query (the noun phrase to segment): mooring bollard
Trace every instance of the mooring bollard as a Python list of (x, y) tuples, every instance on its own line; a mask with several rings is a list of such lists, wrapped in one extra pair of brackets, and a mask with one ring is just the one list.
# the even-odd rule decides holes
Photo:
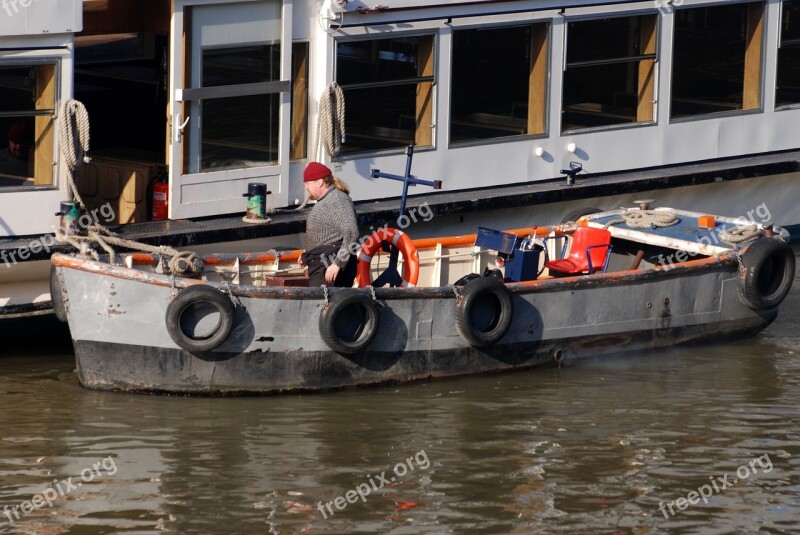
[(266, 214), (266, 196), (272, 192), (267, 191), (267, 186), (263, 183), (248, 183), (248, 192), (242, 195), (248, 198), (247, 205), (247, 210), (243, 221), (258, 222), (270, 221)]
[(62, 201), (60, 204), (60, 211), (54, 215), (60, 216), (59, 229), (66, 235), (74, 235), (79, 234), (80, 230), (79, 222), (78, 221), (80, 217), (80, 208), (78, 203), (73, 201)]

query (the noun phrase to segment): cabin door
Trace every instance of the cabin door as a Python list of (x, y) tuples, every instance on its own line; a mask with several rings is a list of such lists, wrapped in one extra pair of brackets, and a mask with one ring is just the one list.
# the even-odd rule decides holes
[(249, 182), (263, 183), (281, 202), (281, 193), (286, 191), (289, 155), (291, 2), (284, 6), (282, 0), (173, 0), (170, 64), (169, 218), (175, 219), (244, 212), (247, 206), (243, 196)]

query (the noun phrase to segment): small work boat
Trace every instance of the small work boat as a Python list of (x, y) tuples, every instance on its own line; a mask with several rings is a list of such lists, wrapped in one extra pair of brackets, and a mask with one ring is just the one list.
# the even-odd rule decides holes
[[(794, 280), (795, 258), (779, 229), (730, 218), (643, 205), (637, 207), (587, 215), (568, 225), (500, 231), (480, 227), (475, 235), (415, 241), (398, 229), (382, 228), (361, 241), (357, 288), (310, 287), (297, 262), (299, 250), (173, 259), (138, 253), (97, 260), (54, 254), (52, 280), (57, 313), (69, 322), (81, 384), (93, 389), (191, 394), (283, 393), (411, 381), (563, 364), (586, 357), (606, 356), (676, 345), (751, 336), (772, 323)], [(377, 288), (373, 283), (381, 273), (395, 274), (395, 286)]]

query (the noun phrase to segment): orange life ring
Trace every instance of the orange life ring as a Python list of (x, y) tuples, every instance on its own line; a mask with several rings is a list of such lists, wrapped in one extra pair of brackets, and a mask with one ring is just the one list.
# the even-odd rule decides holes
[(392, 228), (381, 228), (374, 232), (362, 246), (358, 256), (357, 275), (357, 280), (359, 287), (365, 287), (371, 285), (372, 281), (370, 272), (372, 259), (374, 255), (380, 248), (382, 241), (389, 242), (400, 251), (404, 260), (403, 287), (415, 287), (419, 277), (419, 256), (411, 238), (400, 230)]

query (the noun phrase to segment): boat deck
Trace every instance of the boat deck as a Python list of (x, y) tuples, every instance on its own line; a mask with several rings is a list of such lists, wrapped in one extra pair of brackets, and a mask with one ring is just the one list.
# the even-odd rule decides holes
[[(623, 209), (587, 216), (589, 226), (600, 228), (608, 228), (613, 237), (626, 239), (631, 241), (663, 246), (692, 253), (707, 255), (713, 255), (736, 249), (737, 245), (721, 241), (721, 233), (743, 225), (744, 221), (731, 218), (670, 209), (678, 218), (678, 222), (670, 226), (661, 227), (637, 228), (627, 225), (622, 218)], [(710, 228), (700, 223), (701, 217), (713, 217), (714, 226)], [(759, 224), (758, 228), (763, 229)]]

